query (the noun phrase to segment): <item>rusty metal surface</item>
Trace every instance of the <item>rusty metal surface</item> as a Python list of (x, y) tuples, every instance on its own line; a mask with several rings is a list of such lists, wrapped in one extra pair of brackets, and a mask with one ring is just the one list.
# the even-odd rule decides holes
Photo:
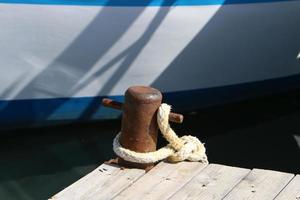
[[(150, 87), (142, 86), (133, 86), (128, 89), (125, 94), (125, 101), (126, 102), (122, 103), (105, 98), (102, 101), (102, 105), (116, 109), (123, 110), (120, 143), (124, 148), (132, 150), (132, 151), (144, 153), (148, 152), (152, 152), (156, 150), (158, 128), (157, 121), (157, 111), (161, 104), (162, 100), (162, 95), (160, 91), (156, 89)], [(127, 167), (142, 168), (148, 170), (155, 165), (153, 163), (147, 164), (143, 164), (128, 162), (121, 158), (119, 158), (114, 161), (122, 166)], [(169, 116), (169, 120), (178, 123), (182, 123), (184, 117), (180, 114), (172, 113)]]
[(122, 110), (123, 103), (115, 101), (111, 99), (107, 98), (103, 98), (102, 101), (102, 105), (106, 106), (107, 107), (113, 108), (118, 110)]
[[(111, 99), (107, 98), (103, 98), (102, 100), (102, 104), (107, 107), (113, 108), (115, 109), (122, 110), (123, 103), (115, 101)], [(176, 113), (171, 112), (169, 115), (169, 121), (176, 123), (182, 123), (184, 118), (183, 115)]]
[[(125, 94), (125, 101), (123, 105), (122, 127), (121, 128), (120, 144), (124, 147), (131, 150), (138, 152), (150, 152), (156, 150), (158, 128), (156, 120), (157, 120), (156, 115), (157, 110), (161, 104), (162, 98), (161, 92), (153, 88), (141, 86), (135, 86), (128, 89)], [(119, 161), (121, 165), (132, 167), (144, 168), (154, 165), (152, 164), (134, 164), (120, 159)]]

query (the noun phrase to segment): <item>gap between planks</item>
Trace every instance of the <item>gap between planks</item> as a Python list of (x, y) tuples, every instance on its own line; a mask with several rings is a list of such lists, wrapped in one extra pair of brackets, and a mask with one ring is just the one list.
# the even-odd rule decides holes
[(251, 199), (255, 200), (259, 199), (268, 200), (272, 200), (287, 186), (290, 181), (294, 176), (293, 174), (269, 170), (257, 169), (253, 169), (246, 177), (242, 179), (240, 183), (234, 187), (232, 191), (223, 199), (225, 200), (229, 200), (244, 199), (251, 200)]
[(139, 199), (148, 200), (162, 200), (167, 199), (180, 189), (196, 175), (204, 169), (208, 165), (198, 162), (182, 162), (174, 164), (171, 163), (161, 162), (154, 168), (138, 180), (128, 188), (119, 194), (113, 199), (118, 200), (141, 200)]
[(139, 178), (145, 174), (145, 171), (140, 169), (124, 169), (120, 167), (108, 164), (103, 164), (97, 168), (93, 171), (79, 180), (63, 190), (49, 199), (54, 200), (67, 200), (100, 199), (112, 199), (116, 195), (128, 187)]
[(174, 194), (170, 199), (173, 200), (190, 199), (188, 200), (197, 199), (221, 199), (232, 190), (232, 188), (240, 182), (250, 171), (249, 169), (240, 168), (221, 165), (215, 164), (211, 164), (207, 167), (197, 175), (189, 182), (179, 191)]
[(291, 181), (279, 194), (275, 199), (276, 200), (300, 200), (300, 175), (296, 175)]

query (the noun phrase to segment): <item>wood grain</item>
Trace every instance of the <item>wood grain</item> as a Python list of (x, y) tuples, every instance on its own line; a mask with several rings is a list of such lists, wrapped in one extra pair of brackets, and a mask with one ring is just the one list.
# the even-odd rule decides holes
[(211, 164), (203, 170), (188, 183), (179, 191), (173, 195), (170, 199), (174, 200), (189, 199), (189, 200), (196, 199), (222, 199), (226, 194), (230, 192), (232, 188), (240, 182), (242, 178), (243, 178), (251, 171), (248, 169), (240, 168), (221, 165), (215, 164)]
[(284, 189), (275, 199), (276, 200), (300, 200), (300, 175), (296, 175), (292, 180)]
[(244, 199), (251, 200), (249, 199), (257, 200), (259, 199), (270, 200), (274, 199), (277, 195), (289, 182), (293, 178), (293, 174), (286, 173), (268, 170), (254, 169), (223, 199), (229, 200)]
[(102, 164), (102, 165), (84, 177), (63, 190), (51, 198), (49, 199), (66, 200), (77, 200), (92, 199), (107, 200), (112, 199), (116, 195), (129, 186), (140, 177), (145, 174), (144, 170), (138, 169), (122, 169), (119, 167), (106, 164)]
[(169, 198), (181, 188), (203, 169), (207, 166), (206, 165), (198, 162), (182, 162), (175, 164), (160, 162), (155, 168), (150, 171), (137, 181), (131, 186), (118, 195), (115, 199), (120, 200), (126, 200), (124, 199), (133, 200), (164, 200)]

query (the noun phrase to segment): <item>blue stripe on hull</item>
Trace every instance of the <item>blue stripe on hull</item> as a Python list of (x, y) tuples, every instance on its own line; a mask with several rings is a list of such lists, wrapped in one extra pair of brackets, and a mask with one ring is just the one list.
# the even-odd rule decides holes
[(257, 3), (280, 2), (295, 1), (299, 0), (0, 0), (0, 3), (21, 4), (32, 4), (55, 5), (69, 5), (92, 6), (177, 6), (186, 6), (207, 5), (215, 5), (234, 4)]
[[(66, 98), (48, 99), (22, 100), (0, 101), (0, 127), (4, 128), (8, 127), (12, 127), (32, 125), (44, 125), (50, 123), (54, 123), (66, 121), (85, 121), (97, 119), (103, 119), (116, 118), (120, 116), (120, 112), (112, 109), (101, 106), (101, 101), (103, 97), (82, 97), (78, 98)], [(225, 103), (267, 94), (281, 92), (290, 89), (300, 88), (300, 75), (296, 75), (290, 77), (242, 84), (204, 89), (176, 92), (164, 93), (164, 101), (172, 105), (174, 109), (178, 111), (187, 110), (191, 110), (211, 105), (221, 104)], [(111, 96), (110, 98), (120, 101), (123, 101), (123, 96)]]

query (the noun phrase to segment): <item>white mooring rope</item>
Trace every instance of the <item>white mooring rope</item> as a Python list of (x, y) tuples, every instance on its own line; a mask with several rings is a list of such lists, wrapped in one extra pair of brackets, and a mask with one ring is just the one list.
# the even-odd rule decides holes
[(131, 162), (140, 163), (154, 163), (167, 158), (171, 162), (178, 162), (186, 160), (193, 161), (199, 161), (203, 162), (208, 163), (207, 157), (205, 153), (205, 148), (203, 144), (195, 137), (189, 135), (185, 136), (179, 138), (170, 126), (169, 123), (169, 115), (171, 108), (171, 106), (167, 104), (161, 104), (157, 113), (157, 122), (161, 132), (165, 138), (169, 143), (167, 146), (163, 147), (158, 150), (154, 152), (142, 153), (132, 151), (128, 149), (122, 147), (119, 142), (120, 133), (116, 136), (113, 142), (113, 149), (116, 154), (123, 159)]

